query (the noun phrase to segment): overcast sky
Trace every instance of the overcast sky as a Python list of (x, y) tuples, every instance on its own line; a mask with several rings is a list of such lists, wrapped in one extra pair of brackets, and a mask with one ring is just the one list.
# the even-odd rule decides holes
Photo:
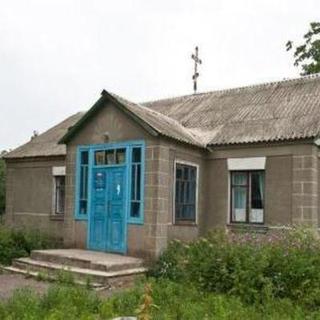
[(298, 76), (300, 71), (293, 66), (292, 52), (285, 52), (285, 43), (289, 40), (300, 40), (312, 21), (320, 21), (320, 0), (166, 0), (156, 1), (149, 0), (121, 1), (93, 0), (0, 0), (0, 87), (1, 99), (0, 150), (16, 147), (29, 140), (33, 130), (42, 132), (74, 113), (90, 108), (104, 88), (136, 102), (192, 93), (192, 79), (193, 65), (190, 56), (195, 46), (199, 45), (199, 52), (203, 62), (200, 68), (199, 91), (207, 91)]

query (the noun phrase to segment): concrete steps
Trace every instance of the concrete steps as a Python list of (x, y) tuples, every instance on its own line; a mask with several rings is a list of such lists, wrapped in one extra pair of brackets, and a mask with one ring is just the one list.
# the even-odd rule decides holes
[(37, 250), (32, 252), (30, 258), (23, 258), (15, 259), (11, 267), (4, 267), (4, 270), (15, 273), (19, 273), (39, 278), (46, 277), (51, 280), (57, 279), (61, 278), (63, 271), (71, 274), (76, 283), (83, 284), (89, 283), (94, 287), (114, 287), (118, 288), (131, 286), (136, 278), (146, 273), (147, 269), (143, 267), (143, 261), (140, 259), (120, 255), (83, 250), (73, 249), (64, 249), (62, 250)]

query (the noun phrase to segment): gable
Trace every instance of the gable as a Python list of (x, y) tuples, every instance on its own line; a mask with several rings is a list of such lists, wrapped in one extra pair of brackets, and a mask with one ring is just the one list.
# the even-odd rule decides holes
[[(114, 105), (113, 102), (105, 101), (102, 105), (88, 120), (83, 123), (79, 129), (75, 132), (67, 143), (67, 145), (76, 145), (99, 144), (111, 142), (134, 140), (141, 140), (139, 139), (148, 140), (154, 138), (152, 134), (146, 130), (125, 113)], [(106, 134), (108, 138), (106, 141)]]
[(183, 126), (177, 121), (158, 112), (137, 104), (131, 102), (114, 94), (111, 94), (104, 90), (102, 96), (86, 114), (73, 126), (59, 142), (60, 143), (68, 143), (79, 130), (102, 108), (104, 107), (106, 103), (111, 103), (129, 117), (150, 134), (154, 136), (164, 136), (185, 143), (201, 147), (205, 147), (200, 138), (197, 134), (190, 131)]

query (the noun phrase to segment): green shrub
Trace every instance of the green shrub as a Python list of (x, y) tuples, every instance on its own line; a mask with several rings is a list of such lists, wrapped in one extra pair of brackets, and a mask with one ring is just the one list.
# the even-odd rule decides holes
[(11, 264), (12, 259), (20, 257), (28, 256), (32, 250), (39, 249), (43, 249), (54, 248), (58, 246), (58, 242), (52, 238), (45, 234), (38, 231), (22, 231), (11, 229), (0, 225), (0, 264), (6, 265)]
[(235, 233), (227, 234), (220, 230), (212, 232), (208, 237), (200, 239), (189, 244), (185, 244), (176, 241), (170, 244), (168, 248), (155, 265), (150, 274), (158, 278), (164, 278), (193, 284), (202, 290), (219, 294), (231, 294), (240, 298), (244, 303), (260, 303), (277, 298), (287, 298), (310, 307), (320, 307), (320, 241), (312, 231), (301, 228), (296, 228), (290, 231), (272, 233), (265, 235), (250, 233)]

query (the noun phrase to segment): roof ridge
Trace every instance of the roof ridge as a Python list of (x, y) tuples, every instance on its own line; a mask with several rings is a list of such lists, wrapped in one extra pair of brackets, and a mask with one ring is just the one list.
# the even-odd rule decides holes
[(274, 85), (285, 83), (296, 82), (313, 79), (320, 78), (320, 72), (315, 74), (307, 75), (291, 78), (285, 78), (281, 80), (277, 80), (264, 82), (242, 86), (214, 90), (184, 95), (165, 98), (161, 98), (144, 102), (140, 102), (139, 105), (146, 107), (154, 103), (166, 101), (173, 101), (181, 99), (186, 99), (191, 97), (204, 96), (212, 94), (217, 94), (226, 93), (234, 91), (242, 91), (247, 89), (262, 88), (269, 86)]

